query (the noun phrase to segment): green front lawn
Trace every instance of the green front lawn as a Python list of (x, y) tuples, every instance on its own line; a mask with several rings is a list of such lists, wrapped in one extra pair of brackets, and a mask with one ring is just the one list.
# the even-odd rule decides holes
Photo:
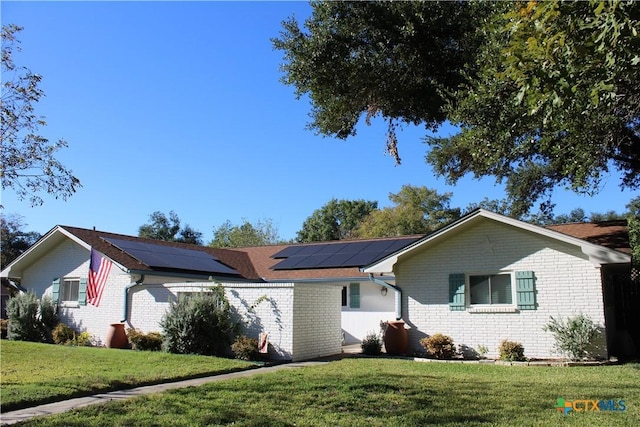
[[(465, 425), (502, 425), (637, 426), (640, 416), (640, 365), (562, 368), (429, 363), (379, 358), (354, 358), (310, 367), (286, 369), (276, 372), (140, 397), (122, 402), (113, 402), (25, 423), (29, 426), (141, 426), (152, 425), (191, 426), (195, 425), (278, 426), (368, 426)], [(565, 416), (553, 409), (559, 397), (569, 400), (625, 399), (626, 412), (576, 412)]]
[(211, 357), (199, 356), (176, 355), (160, 352), (144, 352), (102, 348), (76, 347), (2, 340), (0, 350), (1, 363), (0, 390), (2, 412), (72, 397), (84, 396), (107, 391), (129, 388), (156, 383), (216, 374), (251, 368), (256, 365), (241, 361)]

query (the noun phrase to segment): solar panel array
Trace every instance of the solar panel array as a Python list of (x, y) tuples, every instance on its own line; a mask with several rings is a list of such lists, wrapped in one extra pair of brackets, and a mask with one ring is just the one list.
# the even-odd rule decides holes
[(126, 240), (111, 238), (103, 238), (103, 239), (151, 268), (172, 269), (215, 274), (230, 275), (241, 275), (238, 271), (223, 264), (219, 260), (209, 253), (202, 251), (135, 241)]
[(401, 249), (418, 240), (418, 237), (369, 241), (358, 241), (334, 243), (299, 245), (292, 245), (273, 255), (275, 259), (284, 259), (272, 267), (275, 270), (302, 269), (357, 267), (368, 265)]

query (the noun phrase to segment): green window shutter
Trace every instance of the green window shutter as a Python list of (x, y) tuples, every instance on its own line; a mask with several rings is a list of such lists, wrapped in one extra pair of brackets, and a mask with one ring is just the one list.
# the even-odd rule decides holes
[(449, 274), (449, 306), (451, 311), (464, 311), (466, 307), (465, 292), (465, 274), (461, 273), (456, 274)]
[(87, 303), (87, 294), (86, 290), (87, 286), (87, 279), (82, 277), (79, 281), (78, 300), (79, 305), (86, 305)]
[(536, 310), (535, 289), (535, 276), (533, 271), (520, 271), (516, 273), (517, 308), (520, 310)]
[(360, 284), (358, 283), (350, 283), (349, 289), (350, 303), (350, 308), (360, 308)]
[(52, 295), (51, 293), (52, 300), (54, 304), (57, 304), (59, 299), (60, 285), (60, 280), (61, 279), (57, 278), (53, 280), (52, 285)]

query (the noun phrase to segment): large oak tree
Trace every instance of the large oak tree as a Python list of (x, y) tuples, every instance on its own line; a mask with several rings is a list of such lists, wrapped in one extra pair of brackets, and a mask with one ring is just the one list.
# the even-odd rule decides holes
[(313, 14), (302, 25), (292, 18), (284, 22), (280, 37), (272, 41), (284, 53), (283, 82), (294, 86), (298, 97), (308, 96), (312, 106), (310, 127), (320, 134), (342, 138), (355, 135), (357, 122), (381, 115), (388, 123), (387, 148), (400, 161), (394, 125), (399, 122), (422, 124), (432, 131), (448, 119), (460, 132), (448, 138), (427, 137), (427, 161), (452, 184), (469, 173), (475, 177), (493, 176), (506, 185), (512, 215), (526, 215), (537, 200), (543, 211), (552, 209), (552, 190), (560, 185), (582, 193), (597, 193), (604, 176), (612, 169), (621, 174), (620, 186), (633, 189), (640, 187), (640, 45), (639, 32), (640, 3), (619, 1), (557, 2), (471, 2), (312, 2)]

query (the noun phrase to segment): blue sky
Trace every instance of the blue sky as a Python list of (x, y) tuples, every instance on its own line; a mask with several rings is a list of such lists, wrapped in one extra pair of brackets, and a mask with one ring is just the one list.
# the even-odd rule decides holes
[[(153, 211), (176, 212), (184, 224), (202, 232), (206, 244), (213, 236), (213, 230), (227, 220), (235, 224), (271, 219), (284, 239), (294, 238), (306, 218), (332, 198), (375, 200), (380, 207), (389, 206), (388, 194), (398, 192), (404, 183), (453, 193), (451, 206), (464, 207), (485, 198), (503, 198), (504, 190), (491, 179), (476, 180), (465, 178), (452, 187), (436, 176), (424, 161), (426, 146), (420, 141), (426, 132), (420, 127), (406, 127), (399, 133), (401, 165), (396, 167), (392, 158), (384, 153), (385, 127), (379, 123), (360, 126), (356, 137), (346, 141), (319, 136), (306, 129), (310, 107), (307, 100), (296, 100), (292, 88), (279, 83), (282, 53), (273, 49), (269, 38), (278, 36), (282, 21), (292, 15), (303, 21), (312, 9), (304, 2), (1, 2), (2, 24), (14, 23), (25, 28), (19, 35), (22, 51), (14, 57), (16, 63), (44, 76), (41, 86), (47, 96), (37, 105), (37, 113), (46, 117), (47, 125), (39, 132), (52, 141), (63, 137), (70, 145), (56, 156), (81, 180), (83, 187), (66, 202), (46, 196), (44, 206), (31, 207), (27, 201), (18, 201), (11, 188), (2, 192), (3, 213), (22, 215), (27, 230), (44, 233), (57, 224), (77, 226), (134, 235)], [(580, 196), (560, 190), (555, 193), (556, 215), (580, 206), (587, 212), (623, 211), (635, 193), (620, 191), (617, 174), (610, 175), (597, 197)], [(446, 134), (454, 131), (446, 127), (440, 131)]]

